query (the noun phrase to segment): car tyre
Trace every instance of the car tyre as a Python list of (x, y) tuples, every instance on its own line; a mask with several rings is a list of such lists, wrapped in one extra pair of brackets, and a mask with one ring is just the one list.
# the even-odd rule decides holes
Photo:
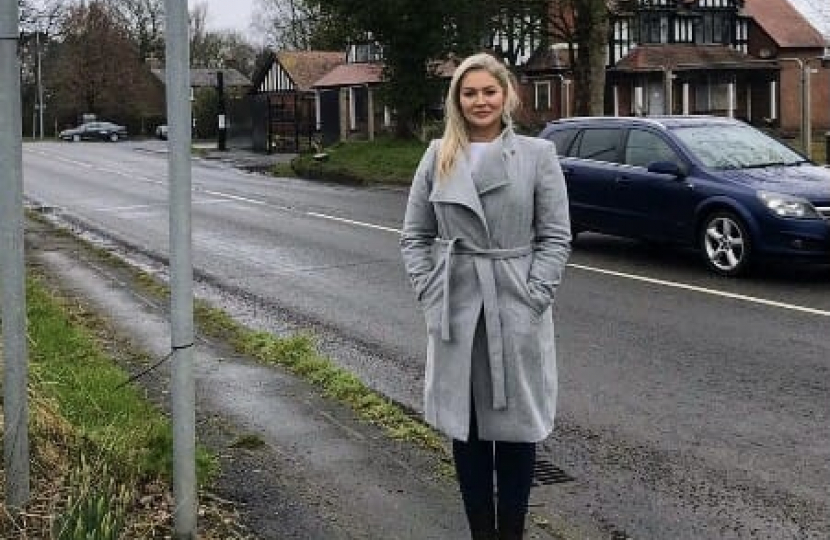
[(750, 268), (752, 256), (752, 243), (747, 228), (737, 215), (729, 211), (718, 211), (707, 216), (700, 230), (699, 241), (701, 250), (708, 267), (717, 274), (728, 277), (734, 277), (746, 273)]
[(74, 134), (73, 136), (72, 134), (71, 141), (74, 142), (80, 142), (81, 140), (81, 138), (79, 134)]
[(571, 235), (571, 242), (572, 244), (576, 242), (578, 238), (578, 236), (585, 230), (577, 226), (572, 222), (571, 223), (570, 229)]
[(112, 142), (118, 142), (119, 138), (119, 135), (116, 133), (111, 133), (109, 136), (109, 140)]

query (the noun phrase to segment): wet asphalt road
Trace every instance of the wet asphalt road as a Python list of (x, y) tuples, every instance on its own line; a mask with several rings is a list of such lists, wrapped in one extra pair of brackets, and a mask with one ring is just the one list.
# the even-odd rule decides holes
[[(585, 235), (577, 244), (556, 304), (560, 378), (560, 415), (555, 436), (545, 443), (544, 456), (574, 478), (571, 482), (537, 488), (532, 502), (580, 531), (598, 530), (639, 539), (817, 539), (830, 537), (828, 395), (830, 296), (830, 268), (767, 267), (749, 280), (723, 280), (708, 274), (694, 253), (668, 250), (596, 235)], [(194, 264), (209, 293), (250, 324), (268, 326), (278, 319), (313, 329), (323, 335), (332, 357), (393, 398), (420, 411), (423, 329), (401, 266), (396, 238), (406, 198), (405, 190), (356, 188), (247, 174), (222, 163), (196, 160), (193, 169)], [(162, 258), (167, 254), (167, 161), (156, 142), (107, 144), (34, 143), (23, 148), (26, 196), (146, 253)]]

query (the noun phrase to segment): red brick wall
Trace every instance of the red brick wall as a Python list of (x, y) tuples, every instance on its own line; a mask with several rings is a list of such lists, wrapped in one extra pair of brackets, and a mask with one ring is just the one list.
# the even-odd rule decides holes
[(801, 107), (802, 95), (801, 80), (802, 74), (798, 62), (784, 58), (799, 58), (810, 66), (810, 97), (811, 121), (813, 130), (823, 132), (830, 129), (830, 69), (822, 67), (816, 51), (790, 51), (782, 50), (779, 59), (781, 70), (779, 94), (781, 129), (789, 133), (799, 133), (801, 125)]

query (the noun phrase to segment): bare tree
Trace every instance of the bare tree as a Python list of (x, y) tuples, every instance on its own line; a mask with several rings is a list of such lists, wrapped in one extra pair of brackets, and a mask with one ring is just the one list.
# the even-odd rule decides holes
[(609, 14), (616, 4), (613, 0), (551, 0), (550, 22), (553, 39), (568, 42), (570, 62), (575, 84), (575, 112), (579, 115), (602, 115), (605, 111), (605, 82), (607, 51), (609, 32)]
[(18, 0), (19, 12), (19, 18), (21, 30), (25, 34), (33, 33), (37, 31), (49, 34), (54, 34), (54, 31), (62, 19), (65, 15), (67, 9), (65, 3), (60, 0)]
[(248, 76), (252, 75), (258, 51), (241, 32), (228, 30), (216, 31), (209, 30), (206, 23), (208, 12), (206, 3), (200, 3), (190, 10), (190, 38), (191, 66), (203, 68), (233, 68)]
[(56, 47), (45, 65), (47, 84), (54, 94), (53, 107), (62, 124), (71, 124), (75, 122), (81, 113), (92, 113), (131, 125), (135, 131), (139, 127), (142, 119), (159, 112), (161, 96), (155, 83), (128, 32), (109, 11), (105, 3), (100, 1), (93, 1), (86, 5), (76, 5), (69, 9), (67, 16), (60, 26), (58, 38), (60, 46)]
[(265, 37), (268, 45), (276, 49), (301, 50), (338, 50), (344, 48), (349, 36), (356, 35), (349, 19), (335, 18), (330, 10), (326, 10), (317, 0), (257, 0), (257, 10), (260, 15), (254, 23), (254, 27)]
[(164, 58), (164, 0), (105, 0), (109, 11), (128, 31), (130, 35), (137, 45), (139, 54), (142, 58), (156, 57)]

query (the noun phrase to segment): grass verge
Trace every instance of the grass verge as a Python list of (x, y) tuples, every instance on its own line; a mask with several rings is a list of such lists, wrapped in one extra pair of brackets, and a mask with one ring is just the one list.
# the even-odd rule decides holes
[(319, 352), (313, 336), (303, 333), (281, 338), (267, 332), (252, 330), (238, 323), (223, 311), (197, 300), (195, 307), (195, 316), (201, 330), (208, 335), (229, 342), (238, 352), (266, 363), (280, 366), (292, 373), (316, 385), (325, 395), (348, 405), (363, 419), (382, 428), (393, 439), (412, 442), (427, 450), (438, 452), (440, 457), (448, 459), (442, 437), (418, 419), (414, 414), (369, 388), (354, 375), (339, 367)]
[[(338, 143), (326, 149), (324, 159), (316, 160), (312, 154), (302, 154), (292, 161), (291, 166), (295, 173), (306, 178), (331, 180), (359, 184), (386, 183), (406, 185), (410, 183), (418, 163), (427, 145), (417, 140), (403, 140), (388, 138), (380, 138), (373, 141), (351, 141)], [(279, 169), (271, 172), (278, 176), (284, 176), (285, 170)]]
[[(173, 500), (168, 488), (171, 468), (172, 436), (169, 423), (162, 411), (150, 403), (139, 389), (130, 385), (118, 387), (129, 377), (104, 350), (113, 347), (106, 323), (71, 299), (48, 287), (45, 281), (35, 276), (27, 280), (27, 302), (29, 357), (29, 413), (31, 497), (22, 512), (12, 512), (3, 507), (0, 516), (0, 537), (7, 539), (53, 539), (62, 540), (134, 538), (148, 539), (170, 537), (172, 526)], [(241, 538), (214, 508), (202, 506), (204, 539)], [(207, 484), (216, 471), (216, 460), (201, 447), (197, 459), (197, 472), (201, 486)], [(5, 472), (0, 468), (0, 481), (5, 482)]]
[[(230, 315), (202, 300), (196, 300), (194, 304), (194, 316), (200, 332), (205, 335), (230, 344), (236, 351), (268, 364), (278, 365), (314, 384), (326, 395), (351, 407), (360, 418), (380, 427), (393, 439), (411, 442), (436, 454), (443, 464), (439, 473), (445, 475), (455, 474), (449, 469), (450, 457), (443, 443), (444, 438), (421, 420), (418, 415), (374, 391), (352, 374), (338, 366), (319, 352), (313, 336), (306, 334), (282, 337), (248, 328), (234, 320)], [(130, 274), (135, 285), (159, 301), (166, 301), (169, 296), (169, 288), (154, 277), (128, 264), (106, 249), (96, 247), (80, 239), (76, 239), (93, 256), (110, 266), (123, 269)], [(30, 212), (29, 217), (51, 227), (56, 227), (36, 214)], [(56, 229), (57, 234), (73, 236), (62, 229)]]

